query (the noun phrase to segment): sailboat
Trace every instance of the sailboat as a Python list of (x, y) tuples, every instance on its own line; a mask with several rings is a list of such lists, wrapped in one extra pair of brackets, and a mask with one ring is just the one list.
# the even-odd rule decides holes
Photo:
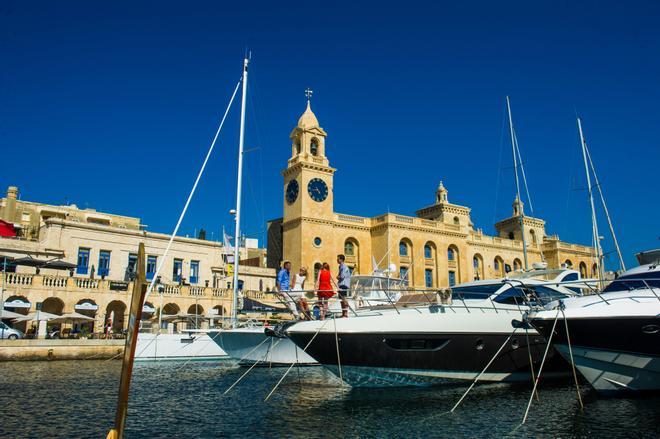
[[(638, 253), (639, 266), (624, 272), (600, 292), (582, 297), (563, 300), (531, 313), (528, 319), (532, 325), (552, 343), (557, 351), (566, 359), (574, 363), (577, 369), (599, 393), (660, 391), (660, 250)], [(577, 121), (588, 187), (593, 227), (594, 250), (598, 260), (601, 289), (604, 284), (603, 275), (603, 259), (590, 174), (598, 181), (583, 133), (581, 119)], [(604, 210), (608, 220), (622, 270), (625, 267), (602, 193), (599, 187)]]

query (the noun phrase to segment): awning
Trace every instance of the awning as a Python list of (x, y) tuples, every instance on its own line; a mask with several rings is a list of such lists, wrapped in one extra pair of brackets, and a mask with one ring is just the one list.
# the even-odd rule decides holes
[(31, 306), (30, 302), (19, 299), (15, 299), (11, 301), (5, 301), (4, 303), (4, 307), (7, 308), (28, 308), (28, 310)]
[(83, 302), (75, 305), (74, 308), (76, 310), (95, 311), (98, 310), (99, 306), (91, 302)]

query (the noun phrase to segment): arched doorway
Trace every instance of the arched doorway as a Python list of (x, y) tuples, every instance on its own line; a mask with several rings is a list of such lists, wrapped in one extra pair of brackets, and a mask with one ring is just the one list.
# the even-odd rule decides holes
[[(79, 301), (74, 306), (74, 311), (83, 315), (96, 319), (97, 315), (98, 305), (91, 299), (83, 299)], [(88, 322), (78, 323), (74, 323), (74, 331), (77, 327), (81, 334), (90, 334), (94, 332), (94, 321), (90, 321)]]
[(60, 299), (56, 297), (50, 297), (43, 301), (41, 307), (41, 311), (53, 314), (60, 315), (63, 313), (64, 306), (64, 302)]
[[(4, 309), (8, 311), (14, 312), (19, 314), (28, 315), (31, 305), (31, 304), (25, 296), (14, 295), (7, 298), (4, 303)], [(12, 322), (9, 319), (4, 322), (10, 326), (21, 331), (25, 333), (27, 326), (27, 322)]]
[[(41, 311), (47, 313), (58, 315), (62, 315), (64, 307), (64, 302), (60, 299), (56, 297), (49, 297), (42, 302), (41, 307)], [(61, 324), (55, 324), (47, 323), (47, 334), (54, 330), (61, 330)]]
[(189, 307), (187, 311), (188, 317), (188, 325), (195, 329), (200, 328), (204, 320), (204, 315), (203, 317), (204, 310), (202, 306), (197, 304), (194, 304)]
[(112, 317), (112, 332), (121, 332), (124, 328), (124, 324), (126, 313), (127, 306), (123, 302), (118, 300), (114, 300), (109, 303), (106, 308), (105, 325), (107, 325), (109, 319)]
[(504, 272), (505, 274), (504, 267), (504, 261), (502, 257), (498, 256), (497, 255), (494, 259), (493, 264), (493, 270), (497, 278), (498, 277), (504, 277)]

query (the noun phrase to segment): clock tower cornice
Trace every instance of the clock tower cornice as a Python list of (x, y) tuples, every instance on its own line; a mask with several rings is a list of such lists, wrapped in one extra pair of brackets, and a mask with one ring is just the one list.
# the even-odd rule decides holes
[(298, 158), (294, 158), (289, 160), (289, 166), (281, 172), (284, 177), (293, 175), (298, 173), (304, 169), (322, 173), (331, 176), (335, 173), (336, 169), (322, 164), (318, 164), (312, 163), (305, 161), (301, 161), (295, 160)]

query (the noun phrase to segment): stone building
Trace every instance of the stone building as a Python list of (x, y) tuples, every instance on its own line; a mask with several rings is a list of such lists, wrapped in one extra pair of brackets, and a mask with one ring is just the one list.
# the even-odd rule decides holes
[[(0, 219), (14, 227), (16, 236), (0, 238), (0, 265), (5, 255), (10, 261), (31, 258), (38, 262), (61, 261), (71, 264), (72, 269), (47, 268), (52, 264), (39, 266), (9, 265), (4, 281), (5, 290), (4, 295), (7, 309), (24, 313), (35, 311), (37, 303), (41, 303), (42, 311), (58, 314), (76, 311), (88, 314), (96, 319), (95, 330), (101, 328), (106, 317), (114, 310), (116, 330), (124, 328), (124, 320), (130, 301), (132, 272), (135, 266), (139, 243), (145, 243), (147, 279), (152, 280), (158, 264), (162, 263), (157, 291), (152, 294), (145, 306), (145, 314), (156, 315), (162, 306), (164, 314), (225, 315), (231, 312), (232, 290), (231, 264), (227, 263), (231, 253), (221, 243), (199, 238), (175, 237), (167, 259), (162, 258), (171, 235), (147, 231), (139, 218), (116, 215), (89, 209), (80, 209), (74, 205), (58, 206), (19, 200), (17, 187), (10, 187), (5, 198), (0, 199)], [(275, 282), (275, 271), (265, 267), (265, 249), (240, 247), (239, 286), (248, 296), (262, 296), (265, 291), (273, 289)]]
[(495, 224), (498, 236), (489, 236), (474, 226), (470, 216), (471, 208), (451, 202), (447, 188), (440, 181), (432, 204), (418, 210), (414, 216), (389, 213), (370, 218), (335, 212), (333, 206), (334, 197), (333, 182), (336, 169), (331, 166), (327, 152), (331, 150), (326, 143), (327, 133), (320, 125), (308, 102), (307, 107), (290, 135), (292, 141), (291, 155), (283, 172), (283, 217), (268, 222), (268, 265), (274, 267), (284, 260), (291, 260), (294, 270), (301, 266), (318, 269), (321, 262), (329, 262), (334, 269), (337, 254), (345, 253), (349, 265), (362, 275), (372, 272), (374, 259), (380, 269), (387, 267), (388, 260), (395, 265), (400, 277), (407, 279), (412, 286), (423, 288), (435, 288), (478, 279), (503, 277), (506, 271), (524, 269), (522, 230), (526, 237), (528, 265), (545, 261), (549, 268), (557, 268), (565, 264), (581, 270), (584, 276), (596, 275), (597, 267), (592, 248), (560, 241), (558, 237), (547, 235), (544, 220), (524, 215), (523, 202), (514, 200), (512, 216)]

